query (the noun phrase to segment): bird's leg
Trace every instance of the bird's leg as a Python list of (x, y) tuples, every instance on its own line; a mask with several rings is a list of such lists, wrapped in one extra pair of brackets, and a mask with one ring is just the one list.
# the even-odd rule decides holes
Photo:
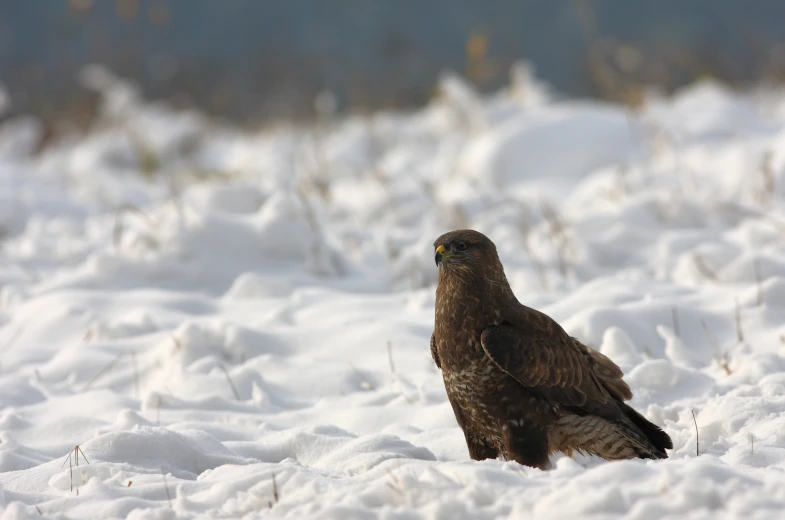
[(505, 459), (514, 460), (520, 464), (532, 467), (536, 467), (543, 470), (549, 468), (549, 450), (547, 436), (547, 432), (533, 421), (529, 422), (523, 419), (510, 419), (507, 425), (502, 425), (503, 438), (505, 445)]
[(494, 459), (498, 457), (499, 451), (489, 440), (477, 437), (471, 436), (468, 432), (464, 431), (465, 436), (468, 449), (471, 459), (476, 460)]
[(454, 412), (457, 421), (464, 434), (467, 446), (470, 456), (473, 460), (477, 460), (494, 459), (498, 457), (499, 451), (491, 442), (481, 436), (473, 434), (464, 417), (464, 414), (458, 401), (448, 395), (448, 397)]

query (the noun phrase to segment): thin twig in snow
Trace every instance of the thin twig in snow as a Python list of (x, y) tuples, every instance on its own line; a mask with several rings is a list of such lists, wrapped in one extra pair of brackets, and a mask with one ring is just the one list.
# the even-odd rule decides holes
[(182, 348), (182, 344), (180, 340), (174, 335), (172, 335), (171, 338), (175, 347), (176, 350), (178, 350)]
[(78, 455), (81, 453), (86, 463), (90, 465), (90, 463), (80, 446), (77, 445), (71, 450), (61, 466), (61, 468), (64, 467), (66, 461), (70, 461), (72, 456), (72, 455), (76, 454), (76, 465), (79, 466)]
[[(156, 225), (155, 220), (146, 213), (136, 206), (132, 204), (125, 204), (116, 210), (115, 215), (115, 219), (112, 234), (112, 241), (115, 249), (120, 250), (120, 244), (124, 231), (122, 220), (123, 214), (127, 212), (143, 217), (143, 219), (147, 224), (149, 229), (152, 233)], [(159, 247), (159, 242), (153, 235), (149, 238), (152, 240), (156, 247)]]
[(714, 351), (718, 363), (725, 371), (727, 375), (731, 375), (732, 371), (729, 366), (728, 353), (726, 352), (721, 352), (721, 349), (716, 339), (711, 333), (704, 319), (700, 319), (701, 325)]
[(391, 371), (393, 375), (396, 373), (395, 367), (392, 354), (392, 345), (391, 341), (388, 340), (387, 344), (388, 358)]
[(166, 479), (166, 475), (162, 466), (161, 468), (161, 472), (163, 479), (165, 490), (169, 505), (170, 508), (172, 508), (172, 502), (170, 494), (168, 488), (167, 480)]
[(718, 277), (716, 273), (713, 269), (709, 267), (702, 255), (695, 253), (692, 256), (696, 267), (701, 274), (706, 278), (712, 281), (717, 281)]
[(540, 204), (540, 209), (544, 217), (548, 221), (552, 242), (556, 248), (557, 254), (558, 268), (561, 275), (566, 278), (568, 273), (568, 267), (566, 257), (566, 245), (565, 226), (561, 221), (556, 211), (547, 202), (543, 201)]
[[(401, 487), (401, 481), (399, 477), (390, 469), (385, 469), (392, 482), (386, 482), (387, 487), (403, 496), (403, 491)], [(398, 471), (400, 474), (400, 463), (398, 463)]]
[(763, 204), (770, 203), (775, 191), (775, 178), (773, 164), (773, 154), (771, 150), (767, 150), (764, 154), (761, 161), (760, 168), (763, 178), (763, 186), (760, 192), (760, 203)]
[(135, 352), (131, 350), (131, 354), (130, 352), (132, 362), (134, 383), (135, 396), (138, 400), (140, 398), (140, 394), (139, 375)]
[(235, 386), (227, 369), (221, 364), (219, 367), (224, 373), (227, 380), (235, 397), (238, 401), (241, 401), (241, 398)]
[(82, 450), (80, 446), (76, 445), (75, 449), (77, 452), (77, 466), (78, 464), (78, 453), (81, 453), (85, 461), (88, 465), (90, 464), (89, 461), (86, 456)]
[(694, 422), (696, 433), (696, 456), (699, 456), (699, 432), (694, 410), (691, 410), (692, 416)]
[(547, 273), (544, 266), (540, 261), (531, 247), (529, 241), (529, 235), (527, 231), (523, 236), (523, 243), (524, 249), (529, 257), (540, 284), (543, 290), (548, 291), (550, 290), (547, 277)]
[(760, 269), (760, 262), (757, 258), (754, 263), (754, 269), (756, 282), (757, 292), (757, 306), (760, 307), (763, 305), (763, 300), (762, 279)]
[(744, 343), (744, 336), (742, 326), (742, 321), (740, 304), (738, 298), (735, 298), (735, 314), (737, 334), (737, 338), (739, 343)]
[(278, 503), (279, 499), (278, 490), (274, 472), (271, 476), (272, 482), (273, 501), (268, 501), (268, 509), (272, 509), (273, 505)]
[(113, 360), (106, 365), (84, 386), (83, 391), (88, 389), (95, 383), (104, 375), (113, 368), (115, 364), (119, 361), (123, 354), (121, 353), (116, 356)]
[[(86, 463), (90, 464), (88, 459), (79, 445), (76, 445), (68, 454), (60, 468), (64, 467), (66, 461), (69, 463), (70, 485), (70, 491), (73, 492), (73, 458), (74, 454), (76, 458), (76, 466), (79, 466), (79, 454), (81, 453)], [(78, 488), (77, 493), (78, 495)]]
[(755, 208), (746, 207), (738, 203), (727, 203), (722, 206), (722, 208), (738, 216), (749, 217), (755, 215), (767, 221), (780, 233), (785, 234), (785, 221), (782, 220), (766, 211)]
[(719, 352), (719, 346), (716, 340), (710, 332), (706, 323), (702, 318), (700, 321), (703, 329), (705, 333), (715, 352)]

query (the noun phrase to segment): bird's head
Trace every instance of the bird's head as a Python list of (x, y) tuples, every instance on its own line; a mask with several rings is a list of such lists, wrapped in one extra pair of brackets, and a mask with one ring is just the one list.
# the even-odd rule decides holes
[(453, 272), (460, 273), (475, 272), (487, 266), (495, 266), (498, 262), (498, 257), (495, 246), (491, 240), (481, 233), (473, 230), (456, 230), (442, 235), (434, 243), (436, 265), (440, 268), (440, 272)]

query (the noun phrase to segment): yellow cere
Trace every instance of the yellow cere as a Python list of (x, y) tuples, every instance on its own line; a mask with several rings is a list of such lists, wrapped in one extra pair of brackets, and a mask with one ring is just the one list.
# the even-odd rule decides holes
[(440, 245), (436, 248), (436, 252), (440, 254), (444, 254), (446, 250), (444, 246), (445, 245)]

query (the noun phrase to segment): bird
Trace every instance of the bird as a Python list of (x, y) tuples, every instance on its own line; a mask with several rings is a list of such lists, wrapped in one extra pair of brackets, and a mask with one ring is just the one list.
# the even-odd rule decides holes
[(464, 434), (470, 457), (475, 460), (501, 458), (544, 470), (549, 468), (551, 457), (560, 452), (572, 457), (576, 453), (595, 455), (608, 460), (633, 459), (665, 459), (673, 444), (668, 434), (624, 402), (633, 397), (620, 368), (606, 356), (571, 336), (552, 318), (519, 302), (510, 287), (494, 243), (482, 233), (472, 230), (456, 230), (441, 235), (434, 243), (438, 277), (435, 305), (435, 324), (430, 344), (431, 355), (442, 374), (447, 395), (457, 421)]

